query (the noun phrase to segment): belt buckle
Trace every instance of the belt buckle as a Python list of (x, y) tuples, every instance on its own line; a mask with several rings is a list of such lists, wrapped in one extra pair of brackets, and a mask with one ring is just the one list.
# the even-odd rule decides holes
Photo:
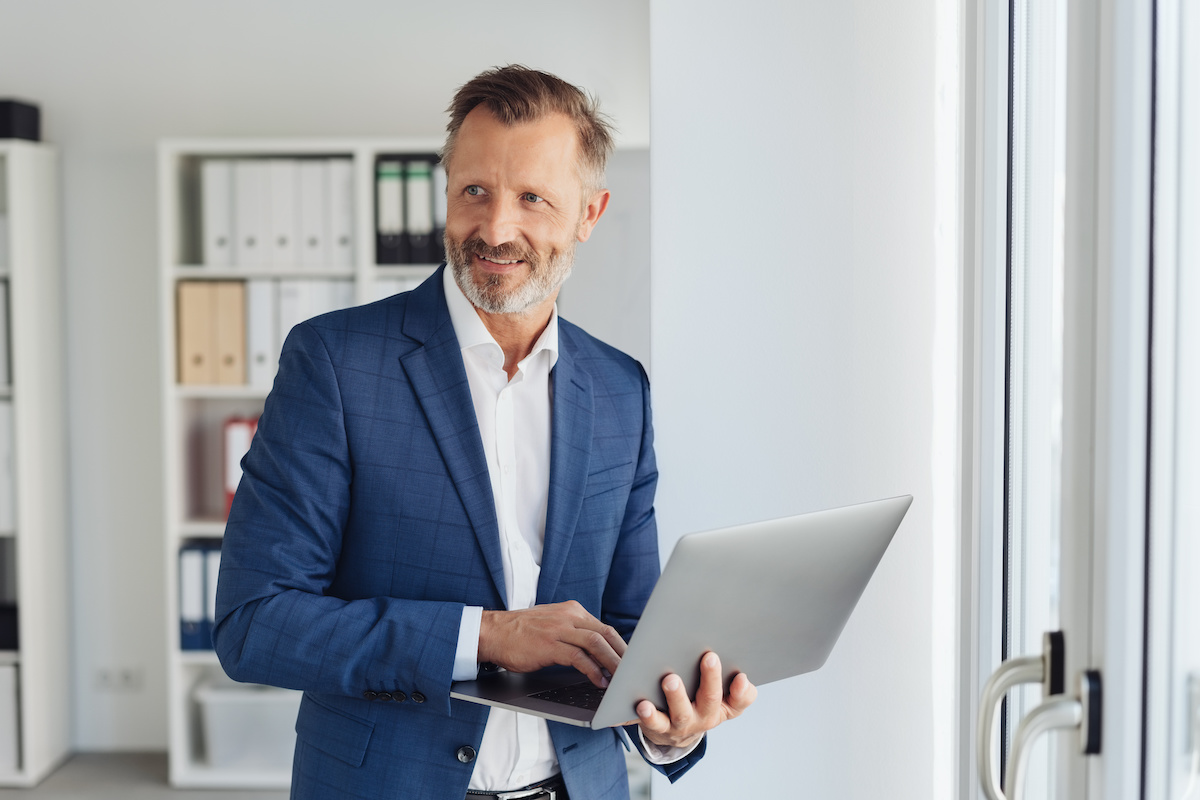
[(557, 800), (557, 791), (551, 789), (539, 788), (530, 793), (522, 792), (523, 791), (496, 794), (497, 800)]

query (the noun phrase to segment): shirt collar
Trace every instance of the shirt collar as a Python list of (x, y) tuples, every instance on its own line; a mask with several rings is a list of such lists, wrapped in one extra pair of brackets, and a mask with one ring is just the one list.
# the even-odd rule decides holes
[[(473, 305), (465, 296), (454, 278), (451, 266), (447, 264), (443, 271), (443, 287), (453, 328), (462, 351), (478, 349), (499, 367), (503, 366), (503, 352), (484, 324)], [(530, 353), (520, 364), (524, 364), (543, 351), (547, 352), (548, 369), (552, 369), (557, 362), (559, 347), (557, 304), (555, 302), (548, 324), (534, 345)]]

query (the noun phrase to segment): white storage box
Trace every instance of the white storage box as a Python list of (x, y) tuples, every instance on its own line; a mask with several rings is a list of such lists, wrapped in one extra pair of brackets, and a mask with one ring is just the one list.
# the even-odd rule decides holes
[(206, 759), (211, 767), (269, 771), (290, 771), (295, 743), (295, 725), (302, 692), (216, 679), (202, 682), (195, 687), (193, 696), (200, 709)]

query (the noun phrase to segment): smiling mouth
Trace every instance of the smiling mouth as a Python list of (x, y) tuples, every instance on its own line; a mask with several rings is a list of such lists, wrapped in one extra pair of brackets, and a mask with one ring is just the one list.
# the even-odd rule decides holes
[(520, 260), (514, 259), (510, 260), (494, 258), (486, 256), (478, 255), (480, 259), (488, 261), (495, 264), (505, 266), (520, 263)]

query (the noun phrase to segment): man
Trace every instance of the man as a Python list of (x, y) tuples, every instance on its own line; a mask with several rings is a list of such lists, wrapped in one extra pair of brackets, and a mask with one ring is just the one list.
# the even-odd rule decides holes
[(674, 781), (704, 754), (703, 732), (749, 707), (757, 690), (741, 675), (723, 698), (717, 656), (705, 655), (697, 697), (688, 698), (677, 675), (664, 678), (669, 715), (643, 700), (628, 731), (590, 731), (449, 699), (450, 681), (475, 677), (481, 663), (524, 672), (555, 664), (574, 666), (600, 686), (613, 673), (659, 573), (653, 501), (656, 477), (647, 380), (639, 364), (557, 317), (555, 299), (572, 266), (575, 245), (587, 240), (609, 203), (602, 177), (612, 135), (586, 94), (552, 76), (516, 66), (485, 72), (461, 88), (454, 99), (443, 158), (448, 173), (447, 265), (415, 291), (299, 324), (288, 337), (225, 532), (214, 642), (223, 667), (236, 679), (303, 689), (292, 783), (295, 798), (479, 798), (526, 789), (533, 797), (622, 798), (629, 796), (621, 749), (625, 738)]

